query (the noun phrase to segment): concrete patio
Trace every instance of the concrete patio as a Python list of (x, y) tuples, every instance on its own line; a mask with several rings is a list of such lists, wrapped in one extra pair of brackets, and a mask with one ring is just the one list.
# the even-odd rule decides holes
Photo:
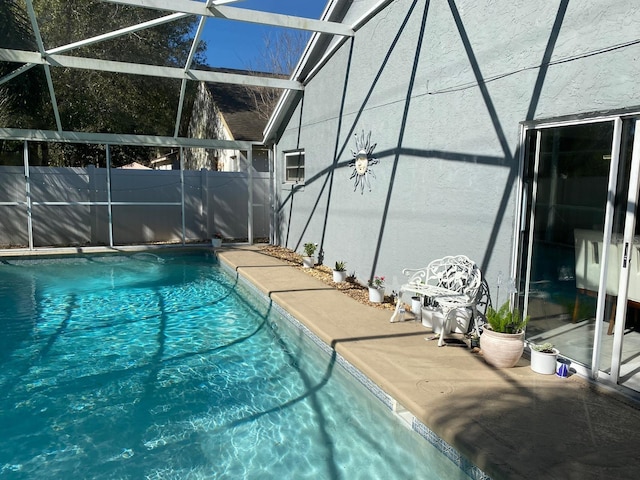
[(640, 442), (640, 403), (615, 391), (595, 385), (576, 375), (564, 378), (536, 374), (530, 370), (528, 360), (523, 357), (515, 368), (499, 370), (488, 366), (480, 355), (459, 347), (437, 347), (437, 342), (426, 340), (431, 333), (415, 322), (389, 323), (390, 311), (362, 304), (292, 266), (252, 248), (229, 248), (218, 251), (219, 258), (308, 327), (442, 438), (494, 479), (635, 479), (640, 469), (640, 456), (636, 453)]

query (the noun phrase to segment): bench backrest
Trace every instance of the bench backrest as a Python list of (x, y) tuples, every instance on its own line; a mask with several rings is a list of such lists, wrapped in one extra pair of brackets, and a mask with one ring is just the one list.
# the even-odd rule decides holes
[(432, 261), (425, 269), (407, 270), (407, 273), (411, 272), (409, 283), (433, 285), (464, 294), (471, 298), (475, 298), (482, 283), (482, 278), (480, 270), (474, 262), (464, 255), (459, 255), (455, 256), (448, 256)]

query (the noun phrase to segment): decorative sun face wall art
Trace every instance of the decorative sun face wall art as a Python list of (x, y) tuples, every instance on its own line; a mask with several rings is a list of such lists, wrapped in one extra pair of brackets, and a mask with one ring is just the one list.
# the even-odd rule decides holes
[(354, 193), (360, 186), (361, 194), (364, 193), (365, 186), (371, 191), (370, 177), (375, 179), (375, 175), (371, 167), (380, 162), (371, 155), (377, 144), (370, 145), (371, 132), (369, 132), (365, 139), (364, 130), (359, 137), (356, 133), (356, 151), (352, 150), (353, 157), (353, 161), (348, 164), (353, 170), (350, 179), (354, 179)]

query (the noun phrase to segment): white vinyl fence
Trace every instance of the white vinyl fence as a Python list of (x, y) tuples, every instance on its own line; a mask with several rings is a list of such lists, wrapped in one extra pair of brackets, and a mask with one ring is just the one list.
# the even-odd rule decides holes
[(269, 173), (255, 172), (233, 172), (160, 170), (107, 169), (90, 166), (86, 168), (24, 167), (0, 166), (0, 248), (19, 247), (122, 245), (160, 242), (183, 243), (206, 241), (217, 235), (229, 240), (253, 242), (254, 239), (270, 238), (270, 184)]

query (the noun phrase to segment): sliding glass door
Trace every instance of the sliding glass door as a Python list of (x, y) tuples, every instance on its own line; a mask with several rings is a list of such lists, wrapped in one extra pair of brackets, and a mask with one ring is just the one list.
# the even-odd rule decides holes
[(520, 246), (520, 278), (521, 304), (531, 319), (527, 331), (527, 339), (534, 343), (552, 342), (572, 362), (575, 369), (600, 373), (602, 377), (621, 383), (630, 381), (637, 372), (632, 360), (640, 356), (640, 335), (635, 332), (635, 319), (640, 316), (640, 242), (636, 236), (636, 212), (640, 147), (635, 145), (636, 119), (613, 118), (609, 120), (588, 123), (531, 128), (526, 131), (524, 182), (524, 215)]

